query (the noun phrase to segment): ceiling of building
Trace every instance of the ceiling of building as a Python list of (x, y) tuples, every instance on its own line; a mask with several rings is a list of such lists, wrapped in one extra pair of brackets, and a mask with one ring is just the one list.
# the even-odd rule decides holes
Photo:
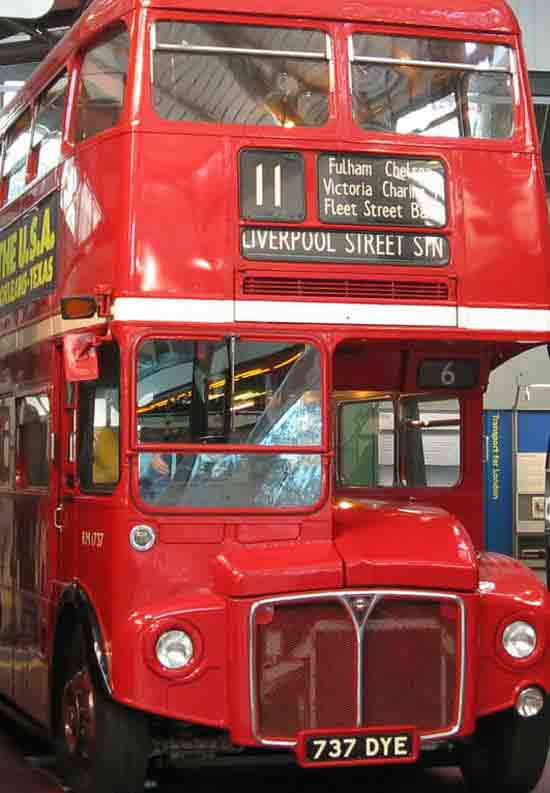
[[(16, 19), (0, 15), (0, 108), (6, 105), (17, 90), (60, 39), (65, 32), (76, 20), (90, 0), (55, 0), (52, 11), (39, 19)], [(3, 12), (9, 4), (4, 0), (2, 7)], [(10, 0), (16, 4), (18, 0)]]

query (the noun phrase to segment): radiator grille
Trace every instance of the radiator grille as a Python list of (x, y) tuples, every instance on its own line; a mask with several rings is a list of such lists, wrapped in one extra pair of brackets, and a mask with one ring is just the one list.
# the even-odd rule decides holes
[(274, 738), (293, 735), (300, 730), (312, 728), (355, 727), (356, 693), (355, 659), (357, 654), (356, 638), (351, 617), (342, 604), (328, 601), (323, 603), (278, 605), (272, 611), (272, 622), (257, 625), (257, 681), (259, 716), (262, 734)]
[[(460, 720), (463, 665), (461, 631), (461, 608), (457, 598), (400, 596), (393, 593), (370, 593), (310, 597), (312, 600), (273, 601), (257, 610), (252, 621), (254, 729), (259, 740), (293, 742), (299, 730), (385, 726), (415, 725), (423, 735), (449, 734)], [(360, 610), (356, 607), (358, 597), (363, 599)]]
[(295, 277), (263, 275), (244, 275), (241, 281), (241, 291), (243, 296), (257, 296), (291, 298), (310, 298), (344, 300), (349, 302), (364, 301), (374, 301), (449, 302), (454, 300), (454, 289), (450, 290), (450, 282), (443, 280), (425, 280), (330, 278)]
[(433, 731), (450, 727), (455, 715), (457, 684), (457, 619), (456, 606), (443, 605), (435, 601), (384, 599), (373, 611), (366, 624), (363, 705), (364, 722), (369, 726), (414, 724), (422, 731)]

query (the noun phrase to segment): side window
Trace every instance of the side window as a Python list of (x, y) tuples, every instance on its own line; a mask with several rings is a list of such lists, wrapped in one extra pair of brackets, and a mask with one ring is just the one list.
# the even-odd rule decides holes
[(10, 404), (6, 398), (0, 401), (0, 488), (8, 487), (11, 483), (11, 452), (13, 445)]
[(49, 482), (49, 463), (48, 446), (50, 405), (48, 396), (42, 393), (25, 397), (17, 400), (17, 416), (18, 436), (17, 459), (17, 484), (22, 487), (46, 487)]
[(434, 487), (453, 487), (459, 483), (461, 475), (461, 418), (459, 399), (443, 399), (407, 397), (396, 402), (388, 398), (350, 402), (341, 405), (339, 415), (339, 485), (345, 487), (406, 487), (411, 488)]
[(110, 492), (118, 481), (120, 470), (119, 439), (120, 418), (119, 409), (120, 377), (120, 363), (118, 347), (114, 343), (104, 345), (98, 349), (99, 380), (82, 383), (80, 387), (78, 422), (78, 470), (81, 488), (88, 491)]
[(40, 178), (54, 168), (61, 161), (61, 146), (62, 130), (68, 83), (68, 77), (65, 72), (40, 96), (33, 133), (32, 144), (33, 157), (35, 158), (35, 172), (33, 176)]
[(113, 29), (84, 54), (82, 61), (76, 115), (75, 138), (77, 142), (85, 140), (103, 131), (116, 126), (122, 110), (128, 69), (129, 47), (129, 36), (125, 26), (118, 26)]
[(460, 405), (457, 399), (427, 401), (416, 398), (410, 398), (402, 400), (401, 436), (402, 460), (402, 482), (409, 487), (452, 487), (460, 481), (461, 458), (460, 449)]
[(340, 459), (339, 470), (341, 484), (345, 486), (380, 487), (391, 487), (394, 482), (394, 460), (395, 454), (394, 431), (394, 407), (391, 399), (350, 402), (342, 405), (340, 416)]
[(2, 172), (2, 194), (4, 201), (10, 202), (23, 193), (25, 189), (28, 156), (30, 148), (32, 114), (30, 108), (14, 123), (7, 133), (7, 137)]
[(550, 95), (549, 97), (535, 98), (535, 110), (540, 142), (541, 146), (546, 186), (547, 196), (550, 196)]

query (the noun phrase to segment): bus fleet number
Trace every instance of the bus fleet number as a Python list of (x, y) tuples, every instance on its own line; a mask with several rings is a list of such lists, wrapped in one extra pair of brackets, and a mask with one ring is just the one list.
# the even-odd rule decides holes
[(104, 536), (104, 532), (100, 532), (94, 531), (83, 530), (81, 536), (81, 541), (83, 546), (99, 549), (103, 547)]

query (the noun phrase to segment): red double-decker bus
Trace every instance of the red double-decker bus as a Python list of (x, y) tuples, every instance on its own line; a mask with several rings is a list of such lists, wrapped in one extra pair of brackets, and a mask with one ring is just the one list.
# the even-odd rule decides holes
[(5, 700), (54, 736), (61, 772), (76, 793), (134, 793), (149, 768), (233, 752), (289, 749), (303, 766), (414, 763), (421, 755), (460, 764), (471, 789), (525, 793), (535, 787), (548, 754), (549, 611), (547, 590), (531, 572), (512, 559), (483, 551), (482, 395), (492, 367), (550, 336), (549, 248), (543, 177), (518, 26), (502, 0), (374, 0), (368, 3), (207, 0), (96, 0), (32, 77), (1, 118), (0, 297), (0, 690)]

